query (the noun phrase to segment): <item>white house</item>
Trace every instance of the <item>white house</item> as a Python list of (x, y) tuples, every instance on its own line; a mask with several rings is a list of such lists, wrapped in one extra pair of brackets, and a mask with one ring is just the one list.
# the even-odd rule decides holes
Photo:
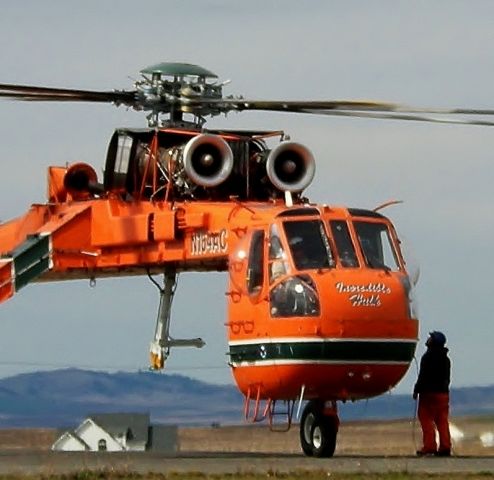
[(151, 426), (149, 414), (131, 413), (118, 413), (114, 414), (100, 414), (88, 416), (75, 430), (65, 432), (52, 444), (52, 450), (63, 451), (106, 451), (110, 452), (155, 450), (173, 452), (177, 451), (177, 428), (172, 426)]

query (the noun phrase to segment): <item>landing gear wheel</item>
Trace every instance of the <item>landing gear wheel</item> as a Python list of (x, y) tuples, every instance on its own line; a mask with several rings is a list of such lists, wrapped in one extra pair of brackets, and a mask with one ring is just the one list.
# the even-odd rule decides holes
[(306, 406), (302, 415), (300, 426), (300, 437), (301, 447), (305, 455), (317, 457), (332, 457), (335, 451), (338, 426), (338, 419), (336, 415), (323, 415), (323, 403), (319, 401), (310, 401)]

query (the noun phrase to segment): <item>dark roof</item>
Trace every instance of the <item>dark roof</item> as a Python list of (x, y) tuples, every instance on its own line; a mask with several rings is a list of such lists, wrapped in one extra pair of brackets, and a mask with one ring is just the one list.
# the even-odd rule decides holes
[(89, 418), (113, 436), (115, 436), (128, 433), (128, 440), (135, 441), (142, 441), (147, 443), (148, 439), (148, 432), (150, 421), (150, 415), (141, 413), (110, 413), (106, 414), (98, 414), (90, 415)]
[(278, 214), (277, 217), (281, 217), (302, 216), (310, 216), (319, 215), (320, 213), (318, 209), (313, 207), (298, 207), (294, 208), (288, 209)]
[(348, 208), (348, 212), (349, 212), (351, 216), (369, 217), (376, 218), (386, 218), (381, 214), (372, 210), (363, 209), (359, 208)]

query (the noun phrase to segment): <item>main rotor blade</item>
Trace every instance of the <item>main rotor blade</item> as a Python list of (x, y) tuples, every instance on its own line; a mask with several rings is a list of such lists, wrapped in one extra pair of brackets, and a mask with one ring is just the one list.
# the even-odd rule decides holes
[(9, 99), (23, 101), (30, 101), (73, 102), (84, 102), (82, 101), (91, 102), (99, 102), (110, 103), (115, 102), (114, 98), (110, 98), (105, 96), (95, 96), (67, 95), (46, 95), (32, 94), (14, 93), (0, 92), (0, 98), (4, 98)]
[[(481, 119), (459, 118), (449, 118), (448, 115), (461, 115), (465, 116), (472, 115), (494, 115), (494, 109), (477, 109), (455, 108), (451, 109), (441, 108), (420, 108), (390, 103), (366, 101), (263, 101), (239, 99), (204, 100), (203, 99), (192, 100), (191, 105), (214, 107), (213, 106), (226, 112), (231, 111), (242, 111), (249, 110), (256, 111), (274, 111), (292, 113), (298, 113), (366, 118), (399, 120), (434, 123), (494, 126), (494, 122)], [(438, 117), (433, 117), (418, 115), (420, 113), (441, 115)]]
[(97, 91), (43, 87), (20, 85), (4, 84), (0, 84), (0, 97), (24, 101), (77, 101), (119, 103), (133, 104), (135, 99), (135, 92), (131, 91)]
[[(303, 112), (308, 113), (308, 111), (316, 113), (317, 110), (326, 111), (330, 110), (347, 111), (392, 112), (407, 113), (421, 113), (447, 115), (494, 115), (494, 109), (440, 108), (418, 107), (378, 101), (342, 100), (318, 101), (265, 101), (242, 99), (224, 99), (217, 102), (223, 103), (225, 107), (240, 111), (247, 110), (263, 110), (272, 111)], [(207, 103), (211, 103), (211, 101), (203, 100)]]
[[(448, 118), (448, 116), (487, 116), (494, 115), (494, 109), (440, 108), (420, 108), (392, 103), (376, 101), (344, 100), (310, 101), (251, 100), (240, 98), (188, 98), (180, 96), (156, 97), (156, 93), (148, 96), (146, 93), (134, 91), (98, 91), (31, 86), (27, 85), (0, 84), (0, 98), (4, 98), (23, 101), (64, 102), (89, 102), (112, 103), (118, 105), (126, 105), (141, 110), (151, 110), (155, 112), (168, 112), (172, 104), (178, 109), (195, 114), (214, 114), (219, 112), (240, 111), (272, 111), (381, 119), (404, 120), (422, 122), (494, 126), (494, 122), (481, 119), (465, 118)], [(440, 117), (430, 117), (423, 114), (434, 114)]]
[(430, 117), (412, 114), (405, 114), (377, 112), (360, 112), (338, 111), (301, 110), (297, 112), (303, 113), (323, 115), (334, 116), (340, 116), (379, 119), (400, 120), (422, 122), (446, 124), (472, 125), (483, 126), (494, 126), (494, 121), (468, 119), (439, 117)]

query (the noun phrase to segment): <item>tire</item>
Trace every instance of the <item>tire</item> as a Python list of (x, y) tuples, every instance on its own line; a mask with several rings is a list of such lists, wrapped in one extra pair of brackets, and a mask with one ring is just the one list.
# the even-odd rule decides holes
[(311, 401), (306, 405), (301, 419), (300, 428), (300, 439), (301, 447), (305, 455), (312, 456), (320, 458), (325, 457), (332, 457), (336, 447), (336, 440), (338, 428), (338, 420), (336, 416), (324, 416), (321, 402)]
[(338, 427), (337, 426), (337, 422), (335, 418), (331, 416), (325, 417), (321, 416), (318, 422), (314, 422), (312, 429), (313, 456), (318, 457), (332, 457), (334, 454), (336, 446), (336, 440)]
[(315, 420), (315, 414), (309, 407), (309, 403), (305, 408), (302, 415), (300, 425), (300, 442), (302, 450), (306, 456), (313, 456), (312, 433), (312, 427)]

